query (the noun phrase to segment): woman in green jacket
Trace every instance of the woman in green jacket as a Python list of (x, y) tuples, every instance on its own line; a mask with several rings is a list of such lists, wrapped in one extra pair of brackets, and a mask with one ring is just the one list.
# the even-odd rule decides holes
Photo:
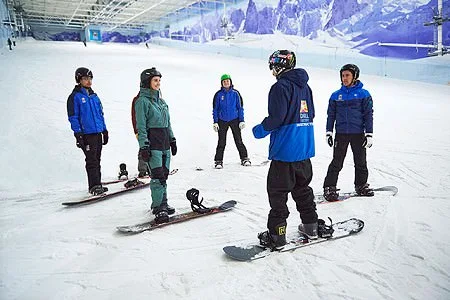
[(169, 214), (173, 214), (176, 210), (167, 204), (167, 181), (170, 168), (170, 162), (171, 154), (176, 155), (177, 151), (176, 140), (172, 131), (168, 106), (165, 101), (161, 98), (160, 91), (160, 81), (162, 76), (160, 72), (153, 68), (144, 70), (141, 74), (140, 90), (139, 97), (135, 104), (136, 123), (141, 158), (148, 163), (149, 169), (152, 177), (150, 184), (152, 203), (151, 207), (154, 215), (156, 223), (164, 223), (169, 221)]

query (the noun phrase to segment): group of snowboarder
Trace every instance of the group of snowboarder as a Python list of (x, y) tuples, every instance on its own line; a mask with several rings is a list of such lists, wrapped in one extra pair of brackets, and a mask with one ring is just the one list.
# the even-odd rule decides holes
[[(320, 234), (320, 229), (313, 190), (309, 185), (313, 175), (310, 158), (315, 156), (313, 119), (315, 115), (312, 91), (308, 84), (309, 76), (303, 68), (296, 68), (296, 57), (294, 52), (287, 50), (277, 50), (269, 56), (269, 68), (277, 80), (270, 89), (268, 100), (268, 116), (251, 130), (255, 138), (260, 139), (270, 134), (269, 157), (271, 162), (267, 178), (267, 191), (271, 209), (268, 216), (267, 230), (258, 234), (260, 244), (273, 249), (281, 249), (286, 243), (286, 221), (289, 215), (287, 204), (288, 192), (292, 195), (300, 215), (301, 223), (297, 229), (311, 239), (317, 239)], [(366, 148), (372, 147), (373, 127), (373, 107), (372, 98), (359, 79), (360, 71), (355, 64), (346, 64), (340, 70), (341, 88), (331, 95), (327, 109), (326, 141), (333, 150), (333, 159), (329, 166), (323, 187), (325, 200), (338, 201), (337, 181), (350, 143), (355, 165), (355, 191), (362, 196), (373, 196), (374, 192), (367, 183), (368, 175), (366, 156)], [(171, 155), (177, 155), (176, 139), (171, 127), (168, 105), (162, 98), (160, 90), (161, 74), (155, 67), (142, 71), (140, 78), (140, 91), (133, 101), (131, 110), (133, 127), (139, 144), (138, 163), (139, 176), (151, 175), (150, 185), (152, 201), (151, 207), (157, 223), (165, 223), (176, 210), (167, 203), (167, 180), (169, 173)], [(93, 75), (91, 70), (81, 67), (75, 71), (76, 85), (67, 102), (69, 120), (76, 139), (76, 145), (83, 150), (86, 157), (86, 168), (90, 193), (94, 195), (105, 193), (108, 189), (101, 184), (100, 161), (102, 146), (108, 144), (108, 131), (105, 124), (101, 102), (91, 87)], [(230, 127), (243, 167), (251, 165), (240, 131), (245, 128), (243, 101), (240, 93), (234, 88), (229, 73), (220, 77), (221, 87), (215, 94), (213, 100), (213, 128), (219, 136), (214, 161), (214, 168), (222, 168), (227, 132)], [(333, 140), (333, 128), (336, 133)]]

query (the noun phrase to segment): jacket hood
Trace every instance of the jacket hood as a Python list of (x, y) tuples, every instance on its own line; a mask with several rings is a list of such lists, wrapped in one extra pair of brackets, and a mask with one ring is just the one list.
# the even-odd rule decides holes
[(301, 87), (301, 88), (305, 87), (309, 79), (309, 77), (307, 73), (304, 69), (298, 68), (290, 70), (289, 70), (281, 74), (278, 79), (284, 79), (290, 81), (295, 84)]

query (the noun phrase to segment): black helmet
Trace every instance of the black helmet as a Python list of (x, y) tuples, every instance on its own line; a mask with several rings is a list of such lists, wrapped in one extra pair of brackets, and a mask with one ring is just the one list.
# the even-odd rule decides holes
[(87, 76), (91, 78), (93, 78), (93, 74), (92, 71), (87, 68), (83, 67), (80, 67), (76, 69), (75, 74), (75, 79), (77, 83), (80, 83), (81, 78), (85, 76)]
[(271, 70), (275, 69), (276, 73), (279, 74), (284, 70), (287, 69), (292, 69), (295, 67), (296, 63), (296, 58), (295, 53), (289, 50), (278, 50), (276, 51), (270, 55), (269, 60), (269, 69)]
[(359, 77), (360, 71), (358, 67), (354, 64), (347, 64), (343, 66), (342, 66), (340, 70), (340, 77), (342, 82), (342, 72), (347, 70), (351, 72), (353, 76), (353, 82), (355, 82)]
[(140, 86), (144, 88), (150, 88), (150, 81), (153, 77), (157, 76), (161, 78), (162, 76), (160, 72), (155, 69), (157, 68), (153, 67), (151, 69), (147, 69), (142, 72), (140, 76)]

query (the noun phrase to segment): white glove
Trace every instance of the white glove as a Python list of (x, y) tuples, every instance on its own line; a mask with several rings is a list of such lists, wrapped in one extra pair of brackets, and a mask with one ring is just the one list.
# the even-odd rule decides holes
[(213, 125), (213, 129), (216, 133), (217, 132), (219, 131), (219, 127), (218, 123), (214, 123)]
[(366, 132), (364, 141), (362, 145), (362, 146), (366, 148), (370, 148), (373, 144), (373, 134), (371, 133), (367, 133)]
[(331, 148), (333, 145), (333, 136), (332, 138), (333, 133), (331, 131), (327, 131), (329, 132), (326, 132), (326, 141)]
[(239, 125), (239, 127), (241, 130), (245, 128), (245, 122), (240, 122)]

